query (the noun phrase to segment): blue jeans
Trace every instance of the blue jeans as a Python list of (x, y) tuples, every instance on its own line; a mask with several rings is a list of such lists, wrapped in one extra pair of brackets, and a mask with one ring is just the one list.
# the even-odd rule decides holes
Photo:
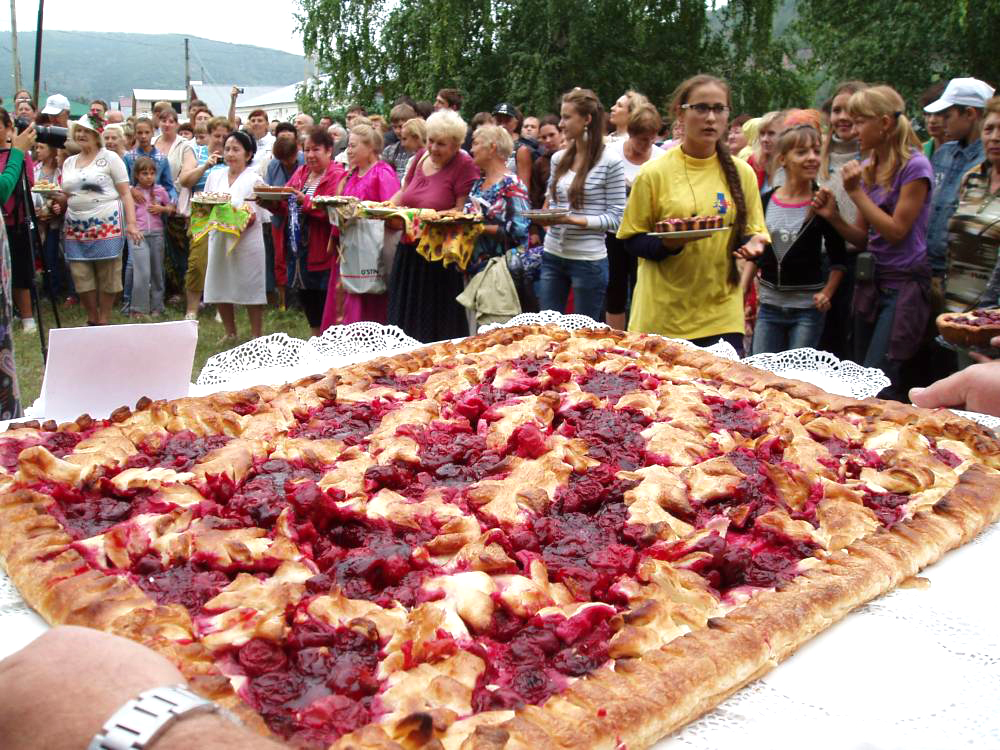
[(791, 349), (807, 347), (815, 348), (818, 344), (822, 333), (825, 314), (814, 307), (808, 308), (799, 308), (781, 307), (763, 303), (759, 307), (752, 345), (752, 355), (768, 352), (779, 352)]
[(587, 316), (599, 322), (603, 321), (604, 303), (609, 277), (609, 267), (607, 258), (593, 261), (567, 259), (545, 252), (543, 256), (538, 288), (539, 306), (541, 310), (554, 310), (564, 314), (571, 286), (574, 297), (574, 312)]
[(890, 359), (889, 350), (898, 292), (895, 288), (880, 288), (878, 294), (876, 317), (872, 324), (856, 316), (854, 322), (855, 361), (867, 367), (881, 368), (894, 385), (900, 382), (902, 362)]

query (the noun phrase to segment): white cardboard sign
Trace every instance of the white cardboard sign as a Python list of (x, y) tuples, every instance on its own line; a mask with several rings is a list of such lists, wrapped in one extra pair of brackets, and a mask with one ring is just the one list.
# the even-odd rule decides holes
[(96, 418), (103, 418), (122, 405), (133, 407), (143, 395), (155, 399), (171, 399), (187, 396), (198, 334), (197, 321), (173, 321), (169, 322), (52, 329), (49, 334), (48, 358), (39, 401), (31, 411), (39, 416), (61, 422), (72, 421), (85, 412)]

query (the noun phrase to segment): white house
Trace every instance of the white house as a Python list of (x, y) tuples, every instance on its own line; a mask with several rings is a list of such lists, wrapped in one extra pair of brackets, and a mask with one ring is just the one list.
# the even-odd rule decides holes
[(142, 89), (133, 89), (132, 96), (131, 113), (140, 116), (151, 116), (154, 104), (159, 101), (169, 101), (177, 112), (181, 113), (186, 101), (185, 90), (175, 90)]
[(303, 84), (300, 82), (269, 91), (251, 98), (242, 96), (237, 100), (236, 113), (245, 121), (252, 111), (261, 109), (267, 112), (268, 120), (275, 120), (290, 121), (300, 110), (296, 100), (298, 88)]

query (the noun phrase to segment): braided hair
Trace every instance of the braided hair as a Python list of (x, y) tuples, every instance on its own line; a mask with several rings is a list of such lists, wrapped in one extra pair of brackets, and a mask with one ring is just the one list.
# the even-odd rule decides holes
[[(730, 235), (728, 282), (734, 286), (739, 283), (739, 274), (734, 253), (745, 241), (748, 214), (746, 200), (737, 166), (728, 149), (725, 139), (721, 137), (716, 141), (716, 153), (730, 194), (733, 200), (735, 211), (733, 230)], [(686, 104), (695, 89), (708, 85), (716, 86), (725, 92), (727, 106), (732, 106), (729, 86), (722, 79), (706, 74), (699, 74), (684, 81), (675, 89), (670, 109), (675, 118), (681, 118), (683, 114), (682, 105)]]

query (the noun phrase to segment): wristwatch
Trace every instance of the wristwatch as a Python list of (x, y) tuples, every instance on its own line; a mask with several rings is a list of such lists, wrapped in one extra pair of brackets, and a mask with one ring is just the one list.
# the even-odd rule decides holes
[(182, 685), (157, 687), (146, 691), (128, 702), (116, 711), (89, 743), (88, 750), (145, 750), (173, 723), (183, 717), (196, 714), (218, 712), (220, 707), (215, 703), (201, 697)]

